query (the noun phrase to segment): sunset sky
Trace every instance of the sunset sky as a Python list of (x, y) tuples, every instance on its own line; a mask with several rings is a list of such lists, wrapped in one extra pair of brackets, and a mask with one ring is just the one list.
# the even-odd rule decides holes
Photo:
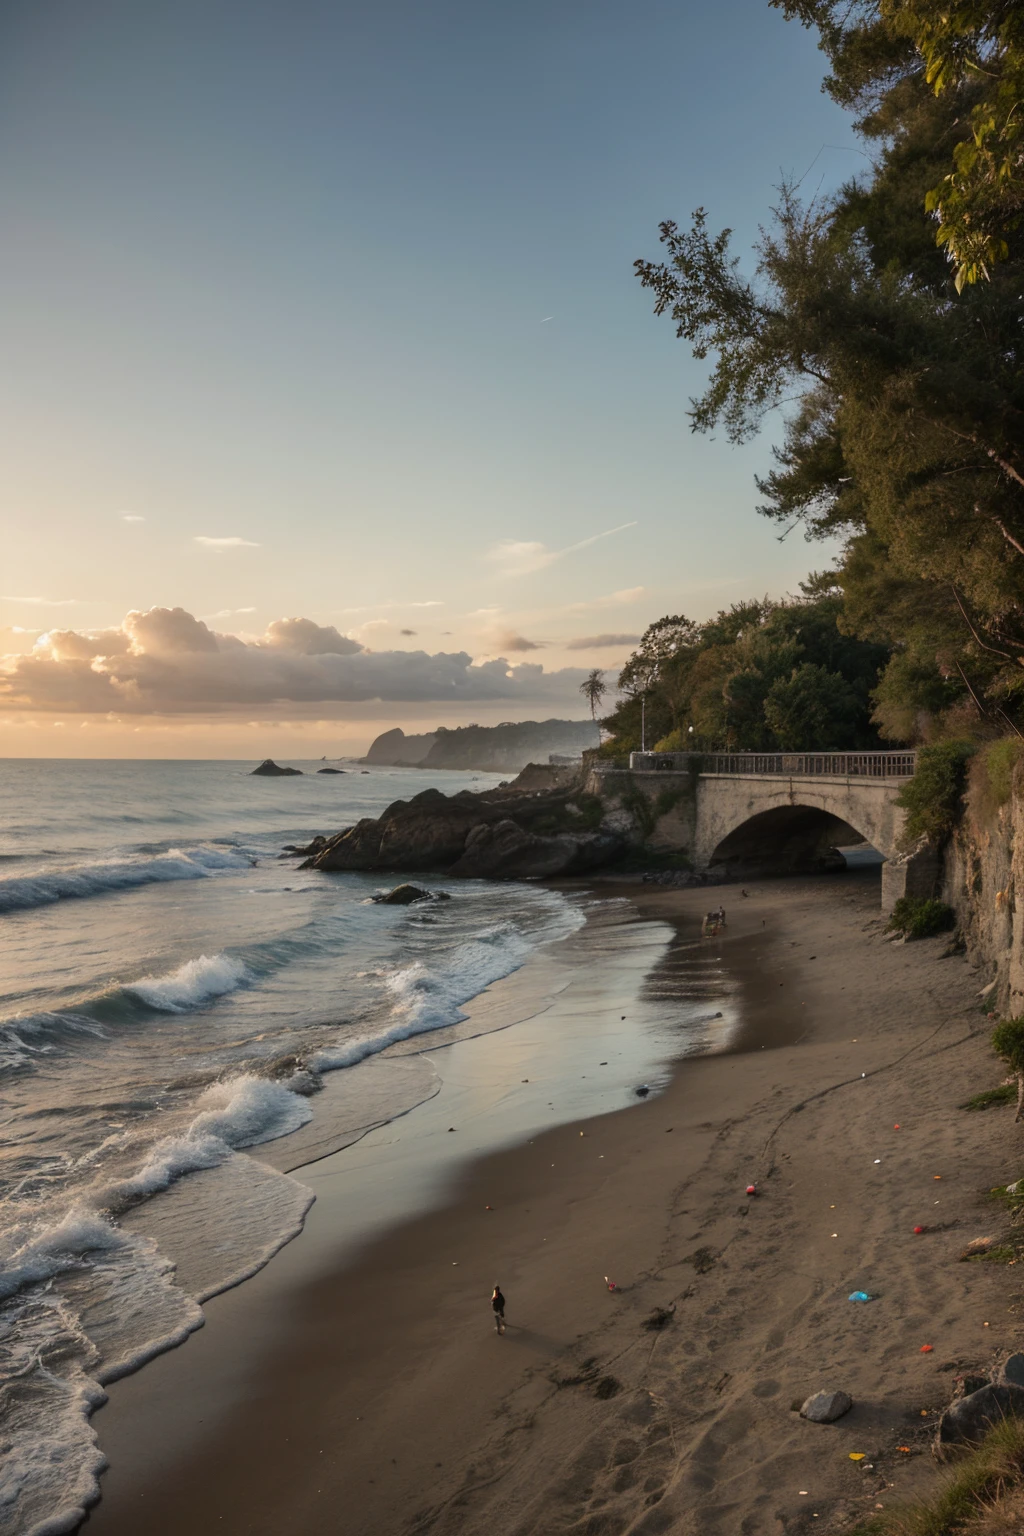
[(159, 7), (128, 0), (11, 0), (0, 23), (0, 322), (2, 326), (0, 648), (0, 755), (303, 757), (359, 751), (381, 729), (585, 714), (577, 683), (591, 666), (615, 673), (648, 622), (673, 611), (699, 618), (745, 595), (783, 594), (831, 555), (758, 519), (753, 476), (770, 462), (770, 433), (743, 450), (690, 434), (684, 411), (704, 376), (631, 273), (633, 258), (658, 254), (657, 222), (706, 206), (713, 227), (732, 226), (744, 262), (783, 176), (826, 191), (863, 165), (844, 117), (820, 92), (822, 61), (809, 37), (759, 0), (594, 0), (590, 3), (375, 0), (181, 0)]

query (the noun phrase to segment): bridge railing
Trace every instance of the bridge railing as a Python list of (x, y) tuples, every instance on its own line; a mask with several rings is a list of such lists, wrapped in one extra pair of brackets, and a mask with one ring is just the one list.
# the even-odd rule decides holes
[(680, 753), (634, 752), (630, 754), (630, 769), (634, 772), (679, 771), (695, 771), (706, 774), (775, 775), (790, 777), (827, 777), (905, 779), (914, 776), (917, 754), (911, 750), (847, 753)]

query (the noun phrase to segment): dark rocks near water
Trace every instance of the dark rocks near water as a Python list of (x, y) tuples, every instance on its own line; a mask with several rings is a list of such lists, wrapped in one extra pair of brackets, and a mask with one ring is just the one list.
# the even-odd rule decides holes
[(450, 894), (444, 891), (432, 892), (408, 883), (403, 883), (387, 893), (371, 898), (375, 903), (387, 905), (408, 905), (423, 901), (443, 901), (450, 900)]
[(272, 759), (266, 759), (251, 771), (251, 776), (302, 776), (302, 770), (276, 764)]
[(803, 1404), (800, 1409), (801, 1416), (814, 1423), (831, 1423), (840, 1418), (852, 1408), (853, 1404), (852, 1398), (842, 1390), (823, 1390), (812, 1395)]
[(328, 839), (322, 835), (317, 835), (306, 846), (296, 845), (285, 845), (282, 856), (293, 855), (300, 855), (310, 859), (317, 854), (326, 846)]
[(342, 775), (346, 773), (346, 770), (329, 767), (324, 767), (317, 770), (317, 774), (328, 775)]
[(571, 787), (531, 793), (514, 788), (473, 793), (465, 790), (451, 796), (429, 788), (407, 801), (396, 801), (377, 818), (367, 818), (310, 848), (306, 866), (327, 872), (348, 870), (445, 871), (463, 878), (522, 879), (582, 873), (608, 863), (625, 851), (626, 841), (622, 833), (609, 831), (601, 825), (600, 806)]

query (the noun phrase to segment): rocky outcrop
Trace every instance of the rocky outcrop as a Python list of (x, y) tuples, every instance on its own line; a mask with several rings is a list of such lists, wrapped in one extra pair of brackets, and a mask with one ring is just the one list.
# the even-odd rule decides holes
[(447, 871), (464, 878), (530, 878), (583, 872), (609, 862), (624, 851), (628, 841), (621, 833), (601, 826), (601, 806), (570, 789), (532, 794), (506, 789), (475, 794), (465, 791), (450, 797), (430, 788), (408, 801), (396, 801), (379, 818), (363, 820), (312, 848), (304, 866), (324, 871), (357, 870)]
[(370, 746), (362, 762), (379, 766), (406, 766), (421, 764), (436, 741), (436, 734), (406, 735), (402, 729), (397, 727), (379, 735)]
[(302, 771), (294, 768), (279, 765), (271, 759), (266, 759), (251, 772), (251, 776), (302, 776)]
[(585, 750), (599, 746), (599, 730), (595, 722), (552, 719), (543, 722), (531, 721), (505, 723), (489, 727), (474, 725), (452, 729), (439, 728), (433, 745), (420, 766), (427, 768), (475, 769), (483, 771), (518, 772), (531, 762), (545, 762), (549, 755), (556, 754), (578, 757)]
[(324, 767), (317, 770), (318, 774), (333, 775), (341, 775), (345, 773), (345, 770), (329, 767)]

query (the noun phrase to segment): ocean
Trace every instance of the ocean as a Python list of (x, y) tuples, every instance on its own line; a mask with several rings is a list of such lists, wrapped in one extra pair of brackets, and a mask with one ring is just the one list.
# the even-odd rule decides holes
[[(372, 902), (400, 877), (304, 872), (281, 848), (348, 825), (428, 787), (485, 789), (498, 775), (389, 769), (321, 776), (309, 762), (301, 778), (253, 778), (250, 763), (9, 761), (0, 764), (0, 1071), (3, 1083), (0, 1189), (0, 1529), (14, 1536), (42, 1536), (73, 1529), (94, 1497), (104, 1462), (89, 1418), (108, 1383), (182, 1340), (203, 1322), (202, 1302), (254, 1273), (300, 1231), (313, 1194), (294, 1171), (408, 1112), (437, 1090), (437, 1073), (413, 1042), (460, 1023), (467, 1003), (545, 949), (579, 933), (597, 897), (529, 884), (425, 880), (453, 899), (396, 908)], [(274, 1144), (269, 1161), (247, 1151)]]

